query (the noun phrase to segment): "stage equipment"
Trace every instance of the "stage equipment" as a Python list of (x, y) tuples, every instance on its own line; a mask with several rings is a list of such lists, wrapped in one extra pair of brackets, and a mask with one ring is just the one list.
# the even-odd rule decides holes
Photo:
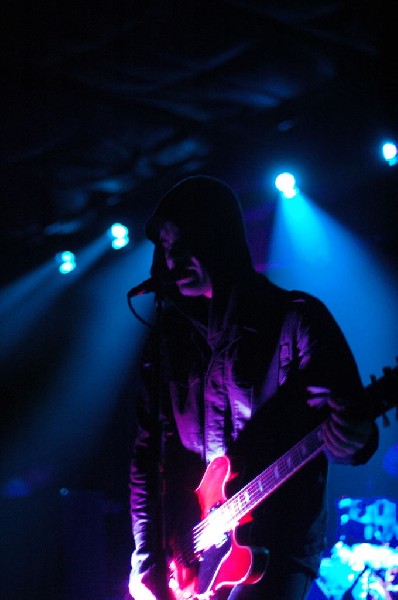
[(343, 498), (336, 503), (339, 518), (338, 533), (338, 541), (322, 558), (319, 575), (315, 583), (327, 600), (398, 600), (398, 501), (385, 498)]

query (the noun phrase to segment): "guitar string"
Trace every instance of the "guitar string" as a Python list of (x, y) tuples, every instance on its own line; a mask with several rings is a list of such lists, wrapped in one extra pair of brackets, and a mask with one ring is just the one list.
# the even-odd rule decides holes
[[(204, 531), (213, 525), (212, 521), (223, 522), (225, 526), (222, 535), (231, 530), (245, 514), (251, 510), (281, 485), (302, 466), (313, 458), (322, 450), (323, 444), (320, 434), (321, 426), (314, 430), (249, 483), (245, 487), (219, 507), (216, 511), (206, 517), (192, 529), (189, 535), (184, 536), (175, 556), (177, 558), (188, 558), (188, 562), (194, 560), (198, 552), (204, 549), (197, 546)], [(275, 478), (275, 473), (279, 474)], [(246, 507), (250, 505), (250, 510)]]
[[(197, 546), (205, 529), (212, 526), (211, 520), (217, 517), (217, 521), (224, 523), (222, 535), (229, 530), (248, 512), (247, 505), (251, 506), (250, 510), (278, 487), (301, 466), (310, 460), (321, 451), (323, 443), (320, 444), (319, 427), (279, 459), (264, 472), (258, 476), (234, 496), (225, 502), (216, 512), (202, 520), (198, 525), (193, 528), (191, 537), (186, 536), (179, 555), (189, 556), (191, 560), (195, 558), (196, 552), (205, 549)], [(315, 449), (311, 447), (311, 442), (315, 442)], [(263, 487), (267, 488), (264, 494)], [(278, 477), (274, 478), (277, 471)]]
[[(220, 507), (214, 515), (217, 517), (217, 521), (224, 523), (226, 531), (230, 530), (248, 511), (247, 506), (250, 505), (252, 509), (259, 502), (272, 492), (284, 482), (287, 477), (293, 474), (302, 463), (303, 459), (307, 461), (312, 458), (312, 451), (308, 451), (310, 439), (305, 438), (306, 446), (303, 441), (273, 464), (265, 473), (259, 475), (242, 490)], [(209, 526), (210, 516), (200, 523), (194, 530), (194, 542), (200, 541), (200, 537), (204, 529)], [(265, 494), (260, 486), (267, 488)], [(303, 449), (306, 451), (303, 458)], [(275, 472), (279, 474), (275, 478)], [(320, 452), (321, 447), (316, 451)]]
[[(291, 451), (288, 456), (283, 456), (270, 467), (270, 471), (260, 474), (232, 498), (221, 506), (217, 513), (227, 513), (227, 524), (229, 520), (228, 529), (232, 528), (235, 522), (239, 521), (248, 511), (248, 507), (250, 504), (250, 510), (269, 495), (304, 464), (313, 458), (323, 448), (319, 444), (318, 438), (316, 437), (312, 440), (306, 438), (306, 444), (300, 444)], [(225, 515), (221, 514), (221, 520)], [(311, 441), (316, 443), (311, 445)]]

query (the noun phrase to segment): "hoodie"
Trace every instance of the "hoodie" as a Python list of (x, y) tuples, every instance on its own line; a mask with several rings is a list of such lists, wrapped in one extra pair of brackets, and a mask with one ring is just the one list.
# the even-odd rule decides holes
[[(218, 179), (207, 176), (193, 176), (183, 180), (170, 189), (161, 199), (147, 223), (146, 230), (147, 237), (156, 245), (158, 240), (159, 229), (163, 222), (167, 220), (171, 221), (179, 227), (194, 256), (201, 260), (211, 274), (213, 282), (216, 286), (219, 282), (223, 284), (235, 282), (252, 269), (252, 265), (242, 215), (241, 207), (236, 196), (229, 186)], [(152, 270), (156, 270), (155, 263)]]
[(179, 228), (184, 246), (205, 266), (212, 283), (213, 297), (210, 303), (200, 298), (184, 298), (178, 292), (176, 286), (169, 286), (164, 295), (202, 331), (211, 347), (216, 348), (222, 341), (235, 312), (235, 306), (240, 290), (244, 289), (256, 276), (253, 268), (240, 204), (238, 199), (230, 187), (220, 180), (212, 177), (199, 175), (184, 179), (169, 190), (161, 199), (147, 223), (146, 228), (147, 237), (155, 244), (151, 274), (155, 279), (162, 280), (165, 276), (167, 271), (161, 247), (158, 242), (160, 228), (165, 221), (171, 221)]

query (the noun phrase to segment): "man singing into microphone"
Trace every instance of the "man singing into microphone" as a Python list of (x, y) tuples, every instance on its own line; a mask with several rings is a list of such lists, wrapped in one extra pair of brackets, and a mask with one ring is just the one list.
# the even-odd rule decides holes
[[(351, 465), (364, 464), (377, 448), (378, 432), (367, 404), (355, 362), (344, 336), (326, 307), (317, 299), (305, 293), (282, 290), (252, 268), (239, 201), (229, 187), (217, 179), (198, 175), (181, 181), (163, 197), (147, 223), (146, 234), (155, 245), (151, 274), (153, 282), (176, 281), (160, 288), (163, 310), (146, 344), (142, 359), (142, 396), (137, 412), (139, 426), (131, 468), (131, 509), (134, 543), (129, 590), (134, 600), (164, 600), (172, 598), (218, 597), (233, 600), (303, 600), (317, 572), (325, 542), (326, 518), (325, 507), (328, 461)], [(225, 493), (229, 498), (301, 440), (320, 423), (323, 450), (280, 485), (276, 483), (274, 492), (259, 503), (244, 524), (235, 523), (212, 542), (203, 540), (221, 520), (219, 505), (224, 501), (224, 486), (212, 473), (216, 457), (229, 456), (234, 474), (225, 488)], [(242, 569), (238, 545), (253, 549), (249, 570)], [(198, 504), (208, 502), (211, 520), (206, 520)], [(250, 498), (246, 491), (241, 504)]]

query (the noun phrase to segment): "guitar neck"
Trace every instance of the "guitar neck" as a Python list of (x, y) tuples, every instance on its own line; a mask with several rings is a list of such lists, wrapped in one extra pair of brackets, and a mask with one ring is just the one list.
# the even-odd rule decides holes
[[(239, 521), (270, 495), (288, 479), (322, 451), (324, 444), (322, 437), (320, 425), (279, 458), (222, 505), (216, 512), (218, 521), (223, 523), (227, 530), (234, 528)], [(211, 515), (207, 518), (211, 520)]]

